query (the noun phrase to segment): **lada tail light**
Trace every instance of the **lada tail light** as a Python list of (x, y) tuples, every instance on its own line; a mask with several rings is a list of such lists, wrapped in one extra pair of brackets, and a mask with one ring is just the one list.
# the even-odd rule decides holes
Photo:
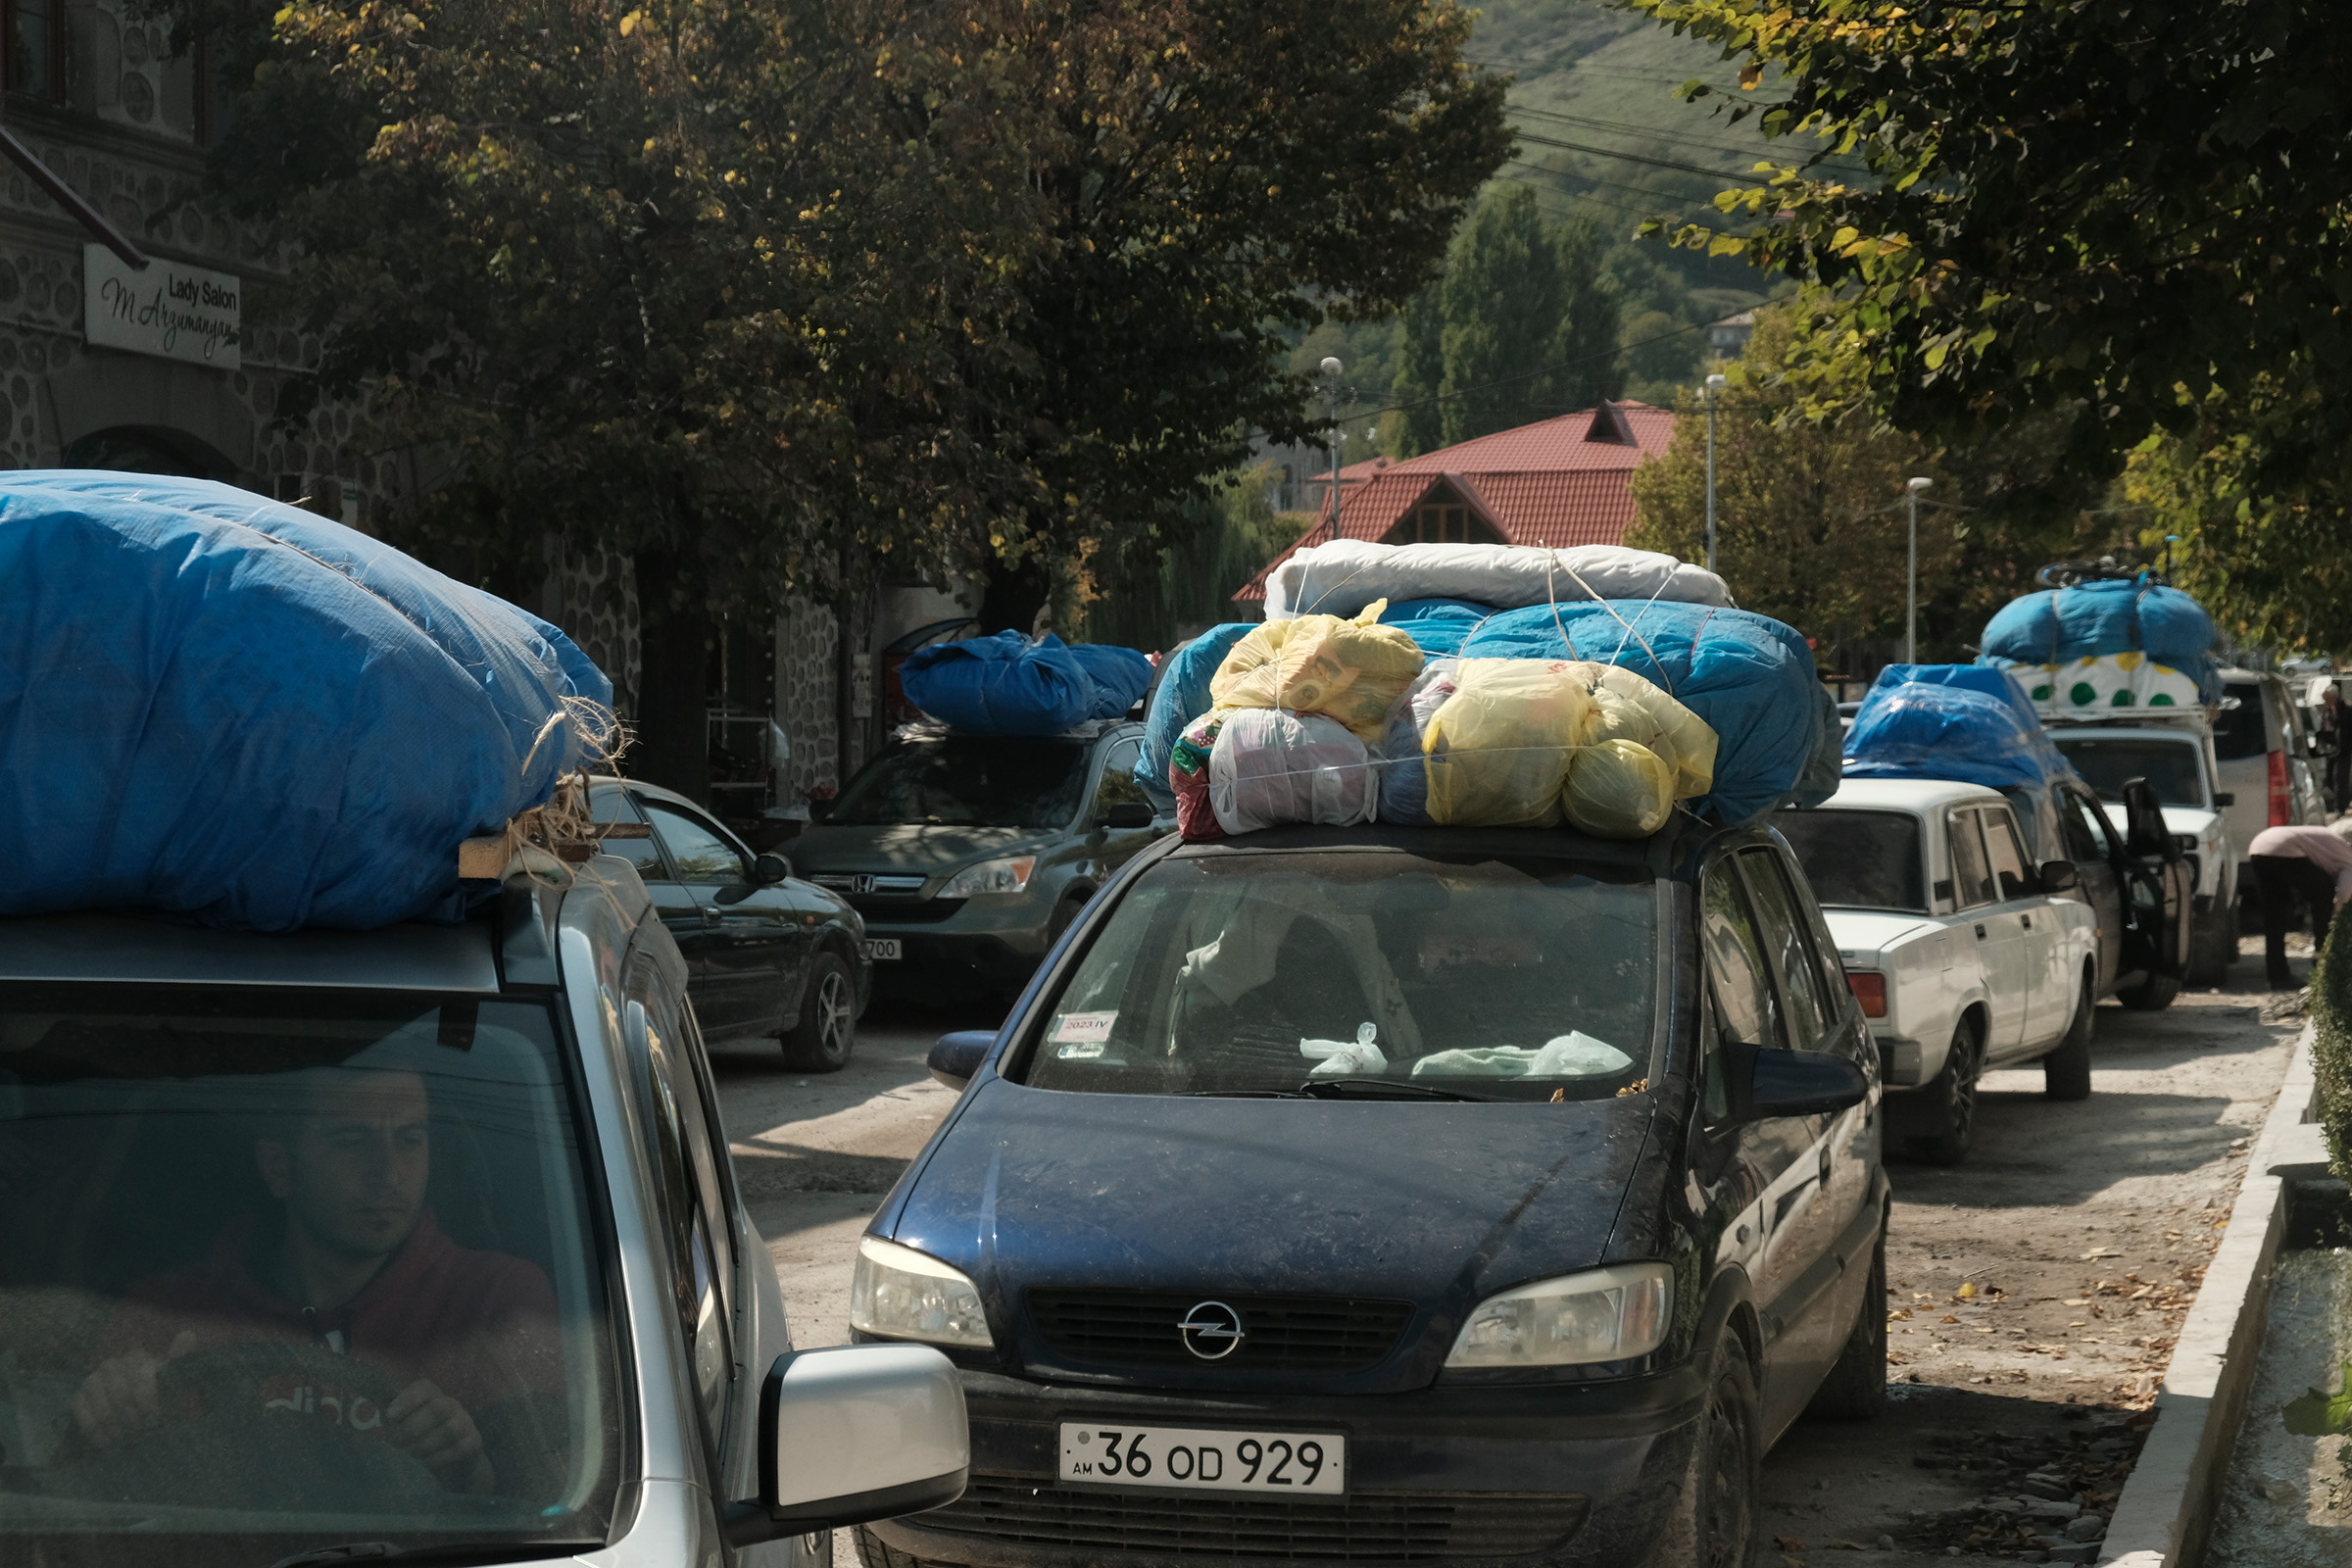
[(2273, 751), (2268, 754), (2269, 766), (2268, 777), (2269, 826), (2287, 826), (2292, 820), (2286, 758), (2282, 751)]
[(1873, 1018), (1884, 1018), (1886, 1012), (1886, 985), (1884, 974), (1868, 971), (1849, 971), (1847, 976), (1850, 988), (1860, 1003), (1865, 1016)]

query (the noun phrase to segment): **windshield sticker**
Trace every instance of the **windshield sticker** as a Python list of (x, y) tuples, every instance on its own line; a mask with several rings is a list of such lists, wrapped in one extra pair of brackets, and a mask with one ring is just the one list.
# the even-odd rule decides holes
[(1063, 1014), (1058, 1017), (1050, 1039), (1054, 1042), (1102, 1043), (1108, 1040), (1118, 1012), (1114, 1010)]
[(1055, 1054), (1060, 1060), (1092, 1060), (1102, 1058), (1106, 1049), (1104, 1044), (1097, 1042), (1060, 1045)]

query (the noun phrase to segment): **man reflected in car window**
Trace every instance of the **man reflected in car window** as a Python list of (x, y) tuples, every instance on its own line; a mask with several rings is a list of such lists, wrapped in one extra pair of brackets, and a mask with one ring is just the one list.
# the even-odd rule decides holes
[[(429, 1470), (447, 1491), (514, 1491), (521, 1477), (499, 1474), (499, 1446), (484, 1444), (483, 1412), (534, 1407), (541, 1421), (564, 1382), (554, 1298), (546, 1274), (524, 1259), (460, 1246), (441, 1232), (425, 1200), (431, 1172), (430, 1102), (419, 1072), (345, 1067), (302, 1073), (252, 1146), (257, 1168), (277, 1211), (231, 1223), (206, 1259), (132, 1287), (111, 1324), (74, 1408), (80, 1430), (99, 1447), (113, 1447), (165, 1421), (216, 1415), (170, 1398), (158, 1383), (171, 1363), (216, 1351), (254, 1348), (215, 1360), (250, 1370), (229, 1397), (250, 1407), (229, 1419), (297, 1419), (316, 1423), (319, 1442), (347, 1441), (343, 1435), (391, 1444)], [(317, 1354), (271, 1356), (270, 1346), (310, 1347)], [(561, 1445), (560, 1431), (524, 1445), (542, 1450)], [(340, 1376), (335, 1357), (362, 1364)]]

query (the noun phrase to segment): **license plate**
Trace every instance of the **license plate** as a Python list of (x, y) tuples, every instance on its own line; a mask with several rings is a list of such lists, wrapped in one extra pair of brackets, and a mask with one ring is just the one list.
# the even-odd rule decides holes
[(1346, 1493), (1345, 1437), (1327, 1433), (1287, 1433), (1064, 1423), (1059, 1428), (1059, 1480), (1135, 1488), (1332, 1495)]
[(863, 944), (866, 957), (870, 960), (900, 960), (903, 956), (901, 939), (868, 939)]

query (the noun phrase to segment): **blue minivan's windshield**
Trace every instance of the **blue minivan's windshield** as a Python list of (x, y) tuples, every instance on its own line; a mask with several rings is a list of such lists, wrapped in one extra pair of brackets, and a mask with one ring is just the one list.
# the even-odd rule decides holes
[(551, 1012), (541, 1002), (327, 992), (0, 985), (0, 1557), (32, 1561), (147, 1560), (261, 1568), (295, 1552), (368, 1541), (407, 1550), (463, 1543), (515, 1556), (531, 1544), (602, 1544), (608, 1533), (622, 1449), (612, 1346), (572, 1102)]
[(1132, 886), (1049, 1007), (1023, 1077), (1038, 1088), (1118, 1093), (1578, 1100), (1611, 1096), (1646, 1077), (1655, 1005), (1658, 895), (1646, 874), (1602, 871), (1561, 859), (1357, 851), (1184, 855), (1162, 861)]
[(933, 825), (1050, 829), (1065, 826), (1075, 814), (1084, 784), (1088, 750), (1081, 742), (1055, 738), (950, 736), (898, 742), (854, 776), (823, 820), (829, 825)]

